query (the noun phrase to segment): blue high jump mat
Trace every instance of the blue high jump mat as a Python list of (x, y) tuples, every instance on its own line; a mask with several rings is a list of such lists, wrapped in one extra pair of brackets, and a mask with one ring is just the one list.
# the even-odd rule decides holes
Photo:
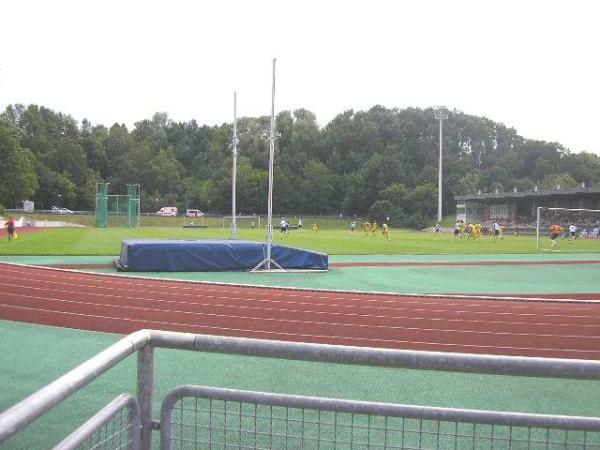
[[(267, 244), (253, 241), (229, 240), (160, 240), (145, 239), (141, 240), (122, 240), (120, 258), (114, 262), (119, 270), (142, 272), (150, 272), (154, 271), (169, 272), (243, 271), (253, 269), (266, 258)], [(328, 270), (328, 254), (272, 244), (271, 251), (271, 259), (285, 270)]]

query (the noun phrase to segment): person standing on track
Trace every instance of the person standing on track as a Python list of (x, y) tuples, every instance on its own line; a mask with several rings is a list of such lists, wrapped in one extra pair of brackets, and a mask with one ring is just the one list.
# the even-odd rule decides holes
[(7, 219), (6, 225), (8, 236), (8, 241), (10, 242), (16, 237), (15, 230), (15, 224), (12, 216), (9, 216), (8, 221)]

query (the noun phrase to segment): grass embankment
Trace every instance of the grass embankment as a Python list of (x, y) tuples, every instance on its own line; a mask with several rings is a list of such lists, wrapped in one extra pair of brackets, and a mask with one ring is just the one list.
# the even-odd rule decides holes
[[(361, 230), (352, 237), (347, 229), (323, 229), (316, 236), (308, 230), (291, 232), (283, 237), (276, 229), (273, 243), (324, 252), (332, 255), (405, 254), (483, 254), (506, 253), (536, 253), (535, 237), (525, 236), (508, 236), (494, 244), (490, 236), (484, 236), (475, 241), (464, 239), (453, 240), (452, 234), (447, 233), (435, 237), (432, 233), (397, 230), (391, 230), (391, 241), (385, 240), (381, 234), (365, 236)], [(105, 229), (87, 228), (52, 228), (33, 233), (22, 233), (17, 240), (10, 243), (5, 239), (0, 240), (0, 255), (119, 255), (121, 241), (127, 239), (229, 239), (229, 230), (221, 227), (202, 229), (192, 229), (180, 227), (109, 228)], [(593, 251), (600, 251), (600, 240), (579, 240), (572, 244), (563, 239), (558, 248), (562, 250)], [(265, 241), (265, 231), (257, 229), (240, 228), (238, 232), (238, 239)], [(545, 236), (542, 242), (543, 247), (549, 247), (549, 241)]]

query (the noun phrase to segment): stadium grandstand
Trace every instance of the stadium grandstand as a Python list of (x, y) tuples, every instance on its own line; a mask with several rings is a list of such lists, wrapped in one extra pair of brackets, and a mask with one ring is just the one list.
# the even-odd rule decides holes
[[(554, 189), (542, 190), (535, 187), (531, 190), (525, 191), (520, 191), (516, 188), (509, 192), (480, 193), (468, 195), (455, 196), (456, 206), (456, 218), (467, 223), (481, 222), (487, 224), (498, 219), (508, 230), (516, 227), (523, 231), (535, 231), (537, 207), (600, 210), (600, 187), (586, 187), (583, 182), (580, 187), (565, 189), (557, 185)], [(565, 217), (565, 221), (580, 220), (584, 222), (592, 221), (594, 224), (600, 220), (600, 214), (588, 215), (581, 213), (581, 217), (574, 217), (571, 212), (570, 217)], [(541, 225), (549, 225), (545, 223)]]

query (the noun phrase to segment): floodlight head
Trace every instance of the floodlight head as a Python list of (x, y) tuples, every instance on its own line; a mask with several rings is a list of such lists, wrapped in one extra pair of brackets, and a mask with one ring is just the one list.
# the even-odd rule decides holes
[(434, 118), (438, 120), (444, 120), (448, 119), (449, 113), (449, 112), (445, 106), (439, 106), (434, 108)]

